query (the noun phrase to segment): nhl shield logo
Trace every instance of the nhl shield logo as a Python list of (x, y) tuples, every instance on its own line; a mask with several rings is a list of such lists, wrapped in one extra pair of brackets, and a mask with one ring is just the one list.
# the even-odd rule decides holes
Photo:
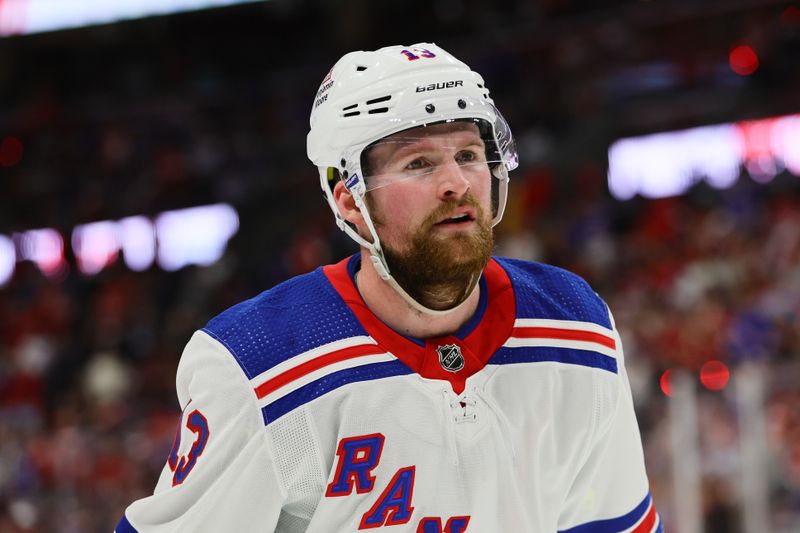
[(459, 346), (452, 344), (441, 346), (436, 347), (440, 364), (444, 370), (455, 373), (463, 369), (465, 365), (465, 361)]

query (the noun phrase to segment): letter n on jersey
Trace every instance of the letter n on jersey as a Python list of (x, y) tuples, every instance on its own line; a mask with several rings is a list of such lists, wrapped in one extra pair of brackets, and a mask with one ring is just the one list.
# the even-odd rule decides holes
[(439, 517), (425, 517), (420, 521), (417, 529), (417, 533), (462, 533), (466, 531), (471, 516), (459, 516), (457, 517), (452, 517), (448, 519), (443, 530), (442, 525), (442, 519)]

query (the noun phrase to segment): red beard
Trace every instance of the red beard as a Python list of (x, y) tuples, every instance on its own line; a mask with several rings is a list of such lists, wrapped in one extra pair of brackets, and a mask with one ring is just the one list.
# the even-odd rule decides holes
[[(406, 250), (399, 250), (383, 245), (383, 251), (391, 274), (402, 288), (415, 300), (426, 307), (438, 310), (450, 309), (464, 301), (469, 295), (491, 256), (494, 244), (491, 222), (473, 195), (468, 195), (459, 200), (445, 203), (427, 217), (413, 234)], [(457, 207), (466, 205), (473, 207), (476, 211), (477, 231), (462, 232), (445, 235), (433, 231), (434, 226), (443, 219), (454, 212)], [(370, 209), (376, 228), (384, 225), (382, 214)]]

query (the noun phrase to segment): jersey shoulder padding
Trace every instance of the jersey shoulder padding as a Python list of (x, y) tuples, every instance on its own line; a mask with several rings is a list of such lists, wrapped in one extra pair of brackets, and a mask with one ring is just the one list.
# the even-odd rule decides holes
[(224, 345), (236, 359), (249, 379), (256, 376), (294, 356), (343, 339), (367, 335), (364, 329), (324, 276), (320, 268), (313, 272), (292, 278), (266, 291), (251, 299), (235, 305), (209, 321), (203, 330)]
[(576, 274), (555, 266), (507, 258), (495, 258), (508, 274), (514, 289), (517, 319), (543, 319), (588, 322), (612, 329), (606, 304), (589, 285), (586, 281)]

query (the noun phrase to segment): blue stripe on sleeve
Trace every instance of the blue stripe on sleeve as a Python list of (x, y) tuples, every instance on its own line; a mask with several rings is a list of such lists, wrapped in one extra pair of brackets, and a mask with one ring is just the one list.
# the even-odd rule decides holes
[(265, 425), (273, 422), (282, 416), (308, 402), (349, 383), (372, 380), (413, 373), (411, 369), (399, 360), (374, 363), (342, 370), (332, 373), (310, 383), (278, 399), (262, 408)]
[(651, 496), (649, 491), (644, 500), (630, 512), (622, 516), (615, 518), (595, 521), (587, 523), (565, 530), (559, 530), (559, 533), (614, 533), (622, 531), (631, 527), (639, 521), (648, 509), (651, 501)]
[(130, 523), (124, 514), (122, 518), (115, 528), (115, 533), (139, 533)]
[(598, 368), (613, 373), (618, 373), (617, 361), (613, 358), (593, 351), (556, 347), (539, 347), (524, 346), (520, 347), (501, 347), (487, 363), (496, 365), (521, 363), (556, 362)]

